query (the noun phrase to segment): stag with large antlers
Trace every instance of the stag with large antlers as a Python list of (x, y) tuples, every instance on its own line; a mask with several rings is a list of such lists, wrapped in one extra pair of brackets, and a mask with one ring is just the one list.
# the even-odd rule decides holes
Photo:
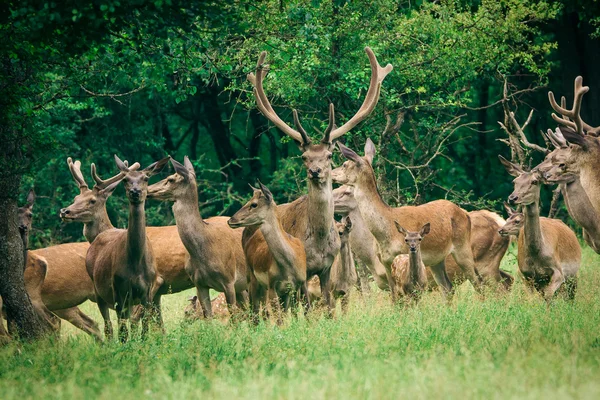
[[(144, 308), (142, 319), (142, 336), (146, 333), (150, 316), (160, 319), (160, 306), (153, 303), (152, 289), (158, 285), (154, 253), (146, 234), (145, 202), (147, 194), (149, 178), (159, 172), (168, 161), (168, 157), (154, 163), (141, 171), (127, 166), (115, 154), (115, 161), (122, 174), (121, 178), (125, 183), (126, 194), (129, 201), (129, 221), (127, 229), (113, 229), (104, 231), (97, 236), (89, 248), (86, 258), (86, 267), (93, 280), (99, 309), (105, 321), (108, 321), (108, 307), (115, 307), (119, 321), (119, 339), (126, 342), (129, 332), (126, 324), (134, 304), (141, 304)], [(108, 325), (105, 330), (109, 338), (112, 334), (112, 326)], [(118, 181), (110, 184), (117, 185)]]
[(209, 292), (210, 288), (225, 294), (230, 313), (234, 311), (238, 302), (244, 305), (248, 302), (246, 263), (241, 242), (242, 232), (230, 228), (227, 224), (228, 217), (215, 217), (204, 220), (200, 214), (198, 202), (198, 190), (195, 171), (190, 161), (186, 155), (183, 165), (172, 158), (171, 161), (176, 173), (148, 187), (148, 197), (160, 200), (173, 202), (173, 212), (176, 220), (178, 232), (190, 256), (185, 268), (197, 290), (199, 299), (205, 318), (212, 318), (212, 309)]
[(577, 275), (581, 261), (581, 249), (578, 241), (573, 231), (560, 220), (540, 217), (539, 206), (541, 174), (537, 170), (525, 171), (518, 166), (499, 156), (500, 160), (510, 175), (514, 176), (514, 190), (508, 199), (510, 203), (523, 205), (523, 226), (520, 231), (518, 239), (518, 267), (528, 286), (540, 292), (547, 301), (551, 300), (557, 290), (565, 282), (570, 299), (574, 298), (577, 282)]
[[(295, 129), (286, 124), (275, 112), (264, 91), (263, 82), (270, 68), (265, 62), (267, 52), (262, 52), (258, 60), (256, 72), (248, 75), (248, 80), (252, 83), (257, 106), (261, 113), (283, 132), (298, 143), (302, 152), (302, 159), (308, 174), (308, 194), (291, 203), (279, 206), (278, 212), (284, 230), (303, 241), (306, 250), (308, 278), (318, 274), (325, 302), (331, 308), (333, 304), (328, 290), (331, 265), (340, 248), (340, 241), (335, 229), (331, 174), (333, 144), (340, 137), (348, 132), (366, 118), (374, 109), (379, 99), (382, 81), (392, 69), (391, 63), (381, 68), (371, 48), (365, 48), (371, 67), (371, 75), (370, 84), (364, 101), (356, 114), (340, 127), (335, 125), (335, 111), (332, 103), (329, 108), (329, 124), (320, 143), (312, 143), (300, 122), (296, 110), (293, 110)], [(259, 229), (246, 229), (244, 236), (244, 247), (247, 254), (252, 253), (264, 240)]]
[(332, 174), (334, 182), (354, 187), (354, 195), (361, 213), (380, 246), (393, 299), (397, 299), (397, 289), (391, 274), (391, 265), (398, 254), (406, 254), (408, 250), (402, 233), (398, 232), (394, 222), (399, 223), (408, 230), (416, 231), (429, 221), (431, 225), (431, 233), (424, 239), (421, 249), (424, 264), (430, 266), (436, 282), (447, 294), (452, 290), (452, 284), (447, 275), (444, 261), (447, 255), (452, 254), (455, 260), (475, 287), (479, 288), (481, 282), (475, 273), (473, 256), (470, 244), (471, 236), (471, 224), (467, 212), (451, 202), (444, 200), (435, 201), (418, 206), (407, 206), (396, 208), (388, 207), (379, 194), (372, 164), (375, 153), (375, 146), (369, 138), (365, 147), (365, 156), (361, 157), (349, 148), (338, 143), (342, 153), (348, 160), (340, 167), (335, 169)]

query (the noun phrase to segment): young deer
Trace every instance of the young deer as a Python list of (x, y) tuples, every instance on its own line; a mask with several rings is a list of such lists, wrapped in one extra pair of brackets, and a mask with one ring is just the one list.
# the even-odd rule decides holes
[(577, 283), (577, 275), (581, 261), (581, 250), (575, 234), (562, 221), (540, 217), (539, 206), (541, 174), (536, 170), (525, 172), (518, 166), (499, 156), (501, 162), (509, 173), (517, 178), (514, 181), (514, 191), (509, 197), (509, 203), (523, 205), (524, 222), (518, 237), (518, 264), (519, 270), (528, 286), (542, 293), (546, 300), (550, 301), (561, 285), (565, 283), (569, 297), (574, 299)]
[(277, 215), (276, 205), (271, 192), (259, 181), (259, 189), (254, 188), (253, 197), (239, 210), (228, 221), (229, 226), (233, 228), (254, 226), (259, 228), (265, 240), (261, 247), (256, 247), (249, 251), (248, 247), (244, 249), (249, 268), (251, 272), (251, 284), (250, 291), (254, 315), (258, 316), (261, 304), (265, 308), (269, 290), (275, 291), (279, 301), (279, 305), (286, 314), (291, 303), (295, 303), (299, 290), (308, 299), (306, 276), (306, 255), (303, 242), (285, 232)]
[[(308, 174), (308, 195), (303, 196), (291, 203), (278, 206), (278, 214), (284, 230), (304, 243), (306, 252), (308, 278), (318, 274), (325, 301), (331, 311), (332, 305), (328, 290), (331, 266), (340, 248), (340, 241), (335, 229), (331, 177), (332, 153), (334, 142), (361, 122), (374, 110), (379, 98), (382, 81), (393, 68), (389, 63), (384, 69), (379, 65), (371, 48), (365, 48), (371, 67), (371, 80), (365, 99), (357, 113), (339, 128), (335, 124), (335, 116), (333, 104), (329, 107), (329, 123), (321, 143), (313, 144), (299, 121), (297, 111), (293, 110), (295, 129), (293, 129), (277, 116), (264, 91), (263, 82), (270, 67), (265, 63), (266, 52), (262, 52), (258, 60), (255, 74), (248, 74), (248, 80), (253, 84), (257, 107), (261, 113), (286, 134), (299, 144), (302, 154), (303, 162)], [(264, 239), (257, 228), (248, 229), (244, 233), (244, 246), (250, 253), (263, 245)]]
[(504, 225), (498, 230), (499, 235), (504, 237), (513, 236), (518, 237), (520, 232), (523, 227), (525, 222), (525, 218), (524, 214), (513, 209), (505, 201), (504, 207), (509, 217), (506, 221)]
[[(160, 305), (153, 306), (152, 289), (158, 284), (153, 250), (146, 235), (145, 202), (147, 194), (149, 178), (159, 172), (170, 159), (167, 157), (152, 164), (142, 171), (135, 170), (126, 166), (115, 154), (115, 162), (122, 173), (127, 197), (129, 201), (129, 221), (127, 229), (113, 229), (104, 231), (97, 236), (89, 248), (86, 258), (86, 267), (93, 280), (99, 309), (105, 321), (109, 321), (108, 307), (115, 307), (119, 321), (119, 339), (124, 342), (128, 337), (127, 323), (134, 304), (141, 304), (144, 308), (142, 319), (142, 337), (146, 333), (150, 315), (160, 321)], [(106, 324), (105, 331), (107, 337), (112, 337), (112, 325)]]
[(352, 222), (352, 233), (349, 235), (350, 245), (353, 255), (367, 267), (373, 276), (378, 287), (383, 290), (389, 289), (385, 267), (381, 261), (379, 245), (376, 239), (370, 231), (361, 214), (354, 196), (352, 187), (344, 185), (333, 190), (333, 196), (335, 213), (349, 217)]
[(425, 266), (422, 259), (420, 246), (423, 239), (430, 231), (430, 223), (424, 224), (419, 231), (408, 231), (394, 220), (397, 230), (404, 236), (404, 241), (408, 249), (408, 256), (405, 254), (401, 255), (401, 262), (394, 262), (392, 272), (396, 285), (400, 290), (401, 294), (406, 297), (416, 298), (424, 291), (427, 286), (427, 280)]
[(342, 310), (346, 311), (348, 306), (350, 293), (351, 289), (357, 285), (358, 278), (351, 247), (354, 224), (350, 217), (346, 215), (341, 222), (336, 222), (336, 228), (340, 238), (341, 243), (340, 252), (334, 261), (332, 268), (330, 280), (331, 284), (331, 292), (335, 298), (341, 298), (342, 306)]
[(345, 146), (338, 143), (342, 153), (348, 160), (340, 167), (335, 169), (332, 174), (334, 181), (354, 187), (354, 196), (358, 204), (359, 209), (369, 228), (379, 243), (393, 299), (397, 298), (395, 285), (391, 275), (391, 266), (396, 256), (406, 252), (404, 237), (397, 231), (394, 221), (409, 229), (418, 229), (426, 222), (431, 222), (432, 232), (423, 242), (422, 255), (424, 263), (430, 266), (436, 282), (447, 294), (453, 289), (445, 269), (445, 259), (450, 253), (476, 288), (480, 288), (480, 281), (475, 273), (473, 256), (470, 244), (471, 236), (471, 226), (468, 214), (458, 206), (446, 200), (435, 201), (418, 206), (407, 206), (396, 208), (388, 207), (379, 194), (373, 168), (371, 163), (375, 154), (375, 146), (369, 138), (365, 147), (365, 157), (361, 157)]
[(190, 161), (186, 156), (183, 164), (171, 159), (171, 163), (175, 169), (176, 173), (150, 186), (148, 190), (149, 197), (160, 200), (173, 202), (173, 210), (179, 235), (190, 256), (185, 268), (196, 289), (206, 319), (212, 317), (212, 311), (209, 293), (210, 289), (225, 293), (226, 299), (231, 313), (235, 308), (238, 301), (244, 306), (247, 302), (247, 281), (246, 262), (241, 243), (242, 233), (232, 229), (228, 226), (226, 217), (215, 217), (204, 220), (200, 214), (198, 202), (198, 190), (195, 171)]

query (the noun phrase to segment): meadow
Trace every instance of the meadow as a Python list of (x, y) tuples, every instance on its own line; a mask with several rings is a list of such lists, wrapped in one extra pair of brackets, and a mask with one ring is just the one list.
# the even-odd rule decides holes
[[(364, 297), (355, 292), (348, 312), (330, 319), (316, 311), (306, 318), (288, 319), (282, 328), (266, 322), (255, 327), (243, 321), (234, 325), (220, 320), (183, 322), (183, 310), (192, 291), (163, 297), (166, 334), (152, 333), (146, 340), (134, 339), (123, 345), (115, 342), (100, 344), (64, 322), (61, 337), (28, 344), (13, 344), (0, 349), (0, 397), (4, 399), (45, 398), (124, 398), (142, 395), (147, 398), (278, 398), (469, 398), (600, 398), (600, 293), (600, 258), (587, 247), (584, 251), (578, 294), (574, 303), (559, 296), (548, 306), (539, 296), (527, 293), (519, 280), (509, 294), (476, 294), (468, 283), (460, 287), (449, 306), (437, 292), (427, 293), (417, 306), (391, 305), (388, 294), (374, 289)], [(513, 247), (503, 260), (503, 268), (512, 272), (516, 269), (515, 251)], [(94, 304), (88, 303), (82, 306), (97, 322), (101, 320)]]

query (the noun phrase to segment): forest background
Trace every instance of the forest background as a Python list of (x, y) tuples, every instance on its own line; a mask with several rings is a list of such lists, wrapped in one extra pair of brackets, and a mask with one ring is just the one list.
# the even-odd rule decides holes
[[(540, 131), (555, 127), (547, 97), (548, 89), (572, 101), (573, 79), (580, 74), (591, 89), (584, 99), (582, 117), (592, 125), (600, 123), (593, 110), (600, 108), (600, 13), (595, 0), (373, 1), (305, 0), (205, 2), (169, 1), (55, 1), (29, 0), (3, 2), (0, 12), (0, 140), (0, 196), (24, 200), (29, 187), (35, 188), (37, 196), (31, 248), (84, 239), (81, 224), (63, 224), (58, 216), (78, 192), (66, 164), (66, 157), (81, 160), (86, 178), (90, 180), (89, 164), (95, 162), (100, 176), (112, 176), (116, 171), (112, 154), (144, 166), (168, 154), (181, 161), (185, 154), (193, 160), (198, 174), (201, 212), (206, 216), (231, 213), (249, 198), (248, 184), (259, 178), (269, 186), (280, 204), (295, 199), (305, 191), (304, 174), (297, 147), (257, 111), (246, 75), (255, 68), (259, 52), (267, 49), (270, 72), (265, 81), (265, 90), (280, 116), (291, 124), (291, 110), (296, 107), (306, 129), (315, 139), (326, 126), (328, 103), (335, 104), (337, 120), (343, 123), (357, 111), (367, 90), (370, 72), (364, 46), (372, 47), (381, 65), (392, 63), (395, 69), (384, 81), (379, 105), (369, 119), (341, 139), (350, 147), (360, 151), (367, 136), (373, 139), (379, 150), (375, 163), (382, 194), (392, 206), (447, 198), (470, 210), (483, 207), (501, 211), (501, 202), (512, 190), (511, 180), (497, 161), (498, 153), (510, 157), (506, 133), (498, 123), (510, 108), (522, 124), (534, 110), (525, 132), (531, 142), (545, 146)], [(126, 227), (128, 203), (120, 188), (108, 202), (109, 215), (116, 226)], [(149, 225), (175, 224), (169, 205), (149, 201), (147, 211)], [(552, 193), (545, 190), (542, 207), (547, 214)], [(540, 160), (541, 153), (531, 153), (532, 165)]]

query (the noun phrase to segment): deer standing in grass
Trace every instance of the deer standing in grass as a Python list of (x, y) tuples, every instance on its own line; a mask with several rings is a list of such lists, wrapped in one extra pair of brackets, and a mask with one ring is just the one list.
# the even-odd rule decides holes
[(215, 217), (204, 220), (199, 212), (198, 195), (198, 190), (195, 171), (190, 161), (186, 155), (183, 164), (171, 159), (172, 164), (176, 173), (150, 186), (148, 190), (150, 198), (173, 202), (173, 210), (179, 235), (190, 256), (185, 268), (195, 287), (205, 318), (212, 318), (212, 309), (209, 292), (210, 289), (225, 293), (226, 299), (231, 314), (234, 312), (238, 302), (243, 306), (248, 303), (246, 262), (241, 242), (242, 232), (230, 228), (227, 224), (228, 217)]
[(417, 299), (427, 286), (427, 280), (425, 266), (422, 259), (420, 247), (423, 239), (430, 231), (430, 223), (424, 224), (419, 231), (408, 231), (397, 222), (395, 221), (396, 228), (404, 237), (404, 241), (408, 249), (408, 256), (405, 254), (399, 255), (401, 262), (394, 262), (392, 273), (397, 287), (403, 296)]
[(548, 129), (548, 136), (555, 148), (537, 168), (543, 175), (546, 182), (551, 184), (560, 183), (570, 216), (584, 229), (583, 238), (600, 255), (600, 139), (596, 136), (600, 135), (600, 127), (593, 127), (585, 122), (580, 115), (583, 96), (589, 91), (589, 87), (582, 85), (582, 77), (578, 76), (575, 80), (574, 87), (574, 101), (571, 109), (566, 109), (566, 99), (562, 97), (560, 107), (557, 103), (552, 92), (547, 93), (552, 107), (560, 116), (552, 114), (553, 119), (564, 127), (553, 132)]
[[(80, 222), (84, 224), (83, 234), (90, 243), (102, 232), (114, 229), (106, 211), (106, 202), (123, 178), (123, 172), (104, 180), (97, 175), (95, 165), (91, 164), (91, 173), (95, 185), (90, 189), (81, 172), (81, 163), (68, 158), (67, 163), (73, 178), (80, 190), (71, 205), (61, 210), (60, 215), (64, 222)], [(177, 232), (177, 227), (173, 226), (147, 227), (146, 231), (155, 255), (158, 277), (156, 286), (153, 290), (153, 300), (159, 309), (162, 295), (179, 292), (194, 287), (185, 269), (185, 265), (188, 254)], [(83, 256), (71, 252), (72, 257), (62, 266), (54, 266), (52, 274), (58, 278), (53, 280), (47, 291), (52, 293), (51, 299), (44, 298), (54, 304), (57, 300), (76, 305), (88, 299), (95, 301), (94, 285), (85, 267), (85, 255), (88, 247), (87, 243), (74, 243), (73, 246), (85, 247), (82, 251)], [(66, 317), (77, 318), (69, 321), (90, 334), (90, 329), (94, 328), (94, 336), (97, 328), (90, 326), (90, 321), (95, 325), (91, 319), (80, 312), (70, 312)], [(136, 311), (132, 316), (132, 320), (137, 320), (140, 315), (140, 306), (136, 306)], [(56, 285), (67, 285), (73, 289), (66, 290)], [(137, 163), (128, 168), (133, 169), (140, 168)], [(104, 324), (111, 324), (108, 319)]]
[(346, 312), (349, 302), (349, 297), (351, 289), (357, 285), (358, 278), (351, 247), (351, 235), (353, 231), (353, 223), (350, 217), (346, 215), (341, 222), (336, 222), (336, 228), (340, 238), (341, 245), (339, 255), (335, 258), (331, 273), (331, 292), (334, 298), (341, 298), (342, 310)]
[(481, 282), (475, 273), (473, 256), (470, 244), (471, 236), (471, 224), (467, 212), (451, 202), (444, 200), (438, 200), (418, 206), (407, 206), (396, 208), (389, 207), (383, 200), (378, 191), (372, 163), (375, 153), (375, 146), (369, 138), (365, 147), (365, 157), (361, 157), (349, 148), (338, 143), (342, 153), (348, 160), (340, 167), (335, 169), (332, 174), (334, 181), (354, 187), (354, 196), (358, 204), (359, 209), (369, 228), (379, 243), (393, 300), (397, 298), (396, 288), (391, 273), (391, 266), (396, 256), (406, 252), (404, 238), (395, 225), (395, 220), (407, 229), (418, 230), (426, 222), (431, 222), (431, 233), (425, 239), (422, 245), (422, 256), (424, 263), (430, 267), (436, 282), (447, 295), (453, 288), (445, 269), (445, 259), (450, 253), (475, 287), (479, 289)]
[(294, 312), (297, 308), (296, 300), (300, 290), (308, 302), (306, 263), (306, 255), (303, 243), (298, 239), (285, 232), (278, 218), (275, 204), (272, 193), (259, 181), (259, 189), (254, 188), (253, 197), (229, 219), (228, 223), (231, 228), (258, 226), (265, 240), (260, 247), (256, 247), (245, 253), (251, 276), (250, 296), (255, 317), (259, 314), (261, 305), (266, 308), (266, 301), (270, 290), (274, 291), (279, 301), (278, 307), (286, 313), (292, 304)]
[(577, 283), (577, 275), (581, 261), (581, 249), (575, 234), (560, 220), (540, 217), (539, 206), (541, 175), (537, 170), (526, 172), (518, 166), (499, 156), (501, 162), (509, 173), (514, 177), (514, 191), (509, 197), (509, 203), (523, 205), (524, 222), (518, 237), (518, 268), (528, 286), (540, 292), (546, 300), (550, 301), (561, 285), (565, 283), (569, 298), (574, 299)]
[[(254, 93), (258, 110), (283, 132), (299, 144), (302, 154), (302, 159), (308, 174), (308, 195), (303, 196), (291, 203), (278, 206), (278, 215), (284, 230), (303, 242), (306, 252), (308, 278), (318, 275), (325, 302), (331, 311), (333, 305), (328, 291), (331, 267), (332, 263), (340, 248), (340, 241), (335, 228), (331, 177), (332, 153), (334, 142), (361, 122), (374, 110), (379, 98), (382, 81), (393, 68), (389, 63), (384, 69), (379, 65), (371, 48), (365, 48), (371, 67), (371, 78), (364, 102), (356, 114), (340, 127), (335, 126), (335, 113), (333, 103), (329, 108), (329, 124), (320, 143), (312, 143), (299, 121), (297, 111), (293, 110), (295, 130), (278, 117), (264, 92), (263, 81), (270, 67), (265, 64), (266, 52), (262, 52), (257, 62), (256, 73), (248, 74), (248, 80), (254, 85)], [(258, 228), (247, 228), (244, 233), (244, 246), (250, 252), (259, 247), (264, 240)]]
[[(86, 257), (86, 268), (93, 279), (98, 307), (105, 321), (109, 320), (108, 307), (115, 307), (119, 321), (119, 337), (121, 341), (126, 341), (129, 335), (127, 323), (134, 304), (140, 304), (144, 307), (142, 318), (142, 337), (147, 331), (150, 317), (160, 320), (160, 310), (158, 305), (154, 306), (152, 289), (158, 285), (155, 260), (151, 244), (146, 235), (145, 203), (148, 189), (148, 179), (159, 172), (168, 161), (168, 157), (154, 163), (141, 171), (130, 168), (115, 155), (115, 162), (122, 173), (127, 197), (129, 201), (129, 220), (127, 229), (109, 229), (99, 234), (91, 244)], [(112, 337), (112, 325), (106, 325), (105, 330), (107, 337)]]

